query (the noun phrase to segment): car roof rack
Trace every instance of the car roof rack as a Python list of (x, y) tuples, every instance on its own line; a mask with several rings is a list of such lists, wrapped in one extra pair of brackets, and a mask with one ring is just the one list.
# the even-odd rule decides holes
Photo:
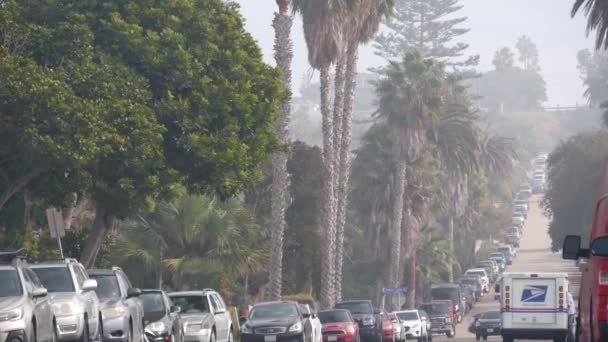
[(11, 264), (16, 261), (26, 261), (28, 256), (27, 252), (25, 248), (21, 248), (17, 250), (9, 252), (0, 252), (0, 264)]

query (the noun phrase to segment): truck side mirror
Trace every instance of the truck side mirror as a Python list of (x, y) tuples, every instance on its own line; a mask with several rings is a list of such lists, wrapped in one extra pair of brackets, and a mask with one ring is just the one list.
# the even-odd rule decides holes
[(581, 247), (581, 236), (569, 235), (565, 239), (563, 244), (562, 253), (562, 258), (566, 260), (576, 260), (579, 258), (581, 250), (580, 245)]

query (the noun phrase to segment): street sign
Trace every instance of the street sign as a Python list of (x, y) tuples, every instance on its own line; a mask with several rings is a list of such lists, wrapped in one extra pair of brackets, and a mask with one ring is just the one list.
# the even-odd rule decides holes
[(50, 234), (52, 238), (63, 237), (65, 236), (65, 233), (63, 223), (63, 218), (61, 213), (58, 209), (54, 208), (48, 208), (46, 212), (47, 216), (47, 220), (50, 230)]
[(403, 293), (407, 293), (408, 289), (407, 287), (396, 287), (390, 288), (383, 288), (383, 292), (386, 294)]

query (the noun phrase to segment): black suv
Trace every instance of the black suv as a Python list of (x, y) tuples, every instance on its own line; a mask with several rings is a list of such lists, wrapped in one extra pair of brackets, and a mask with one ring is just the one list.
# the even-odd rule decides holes
[(364, 342), (373, 341), (381, 341), (383, 337), (382, 321), (378, 316), (379, 312), (373, 308), (371, 300), (352, 300), (338, 303), (335, 306), (336, 309), (345, 309), (351, 312), (351, 314), (359, 326), (360, 337)]
[(311, 314), (301, 312), (299, 303), (292, 301), (280, 301), (276, 302), (271, 302), (261, 303), (253, 306), (250, 311), (249, 316), (240, 318), (241, 326), (241, 342), (277, 342), (290, 341), (299, 342), (310, 341), (309, 336), (305, 336), (305, 321)]

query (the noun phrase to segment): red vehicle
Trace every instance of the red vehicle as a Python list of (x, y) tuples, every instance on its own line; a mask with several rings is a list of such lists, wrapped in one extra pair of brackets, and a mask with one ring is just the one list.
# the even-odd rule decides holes
[(392, 342), (396, 341), (395, 340), (395, 333), (392, 320), (387, 316), (389, 315), (383, 315), (382, 327), (383, 329), (383, 341)]
[(608, 300), (608, 163), (604, 169), (600, 187), (599, 197), (596, 204), (590, 239), (590, 249), (581, 249), (581, 236), (567, 236), (564, 242), (562, 253), (564, 259), (575, 260), (582, 258), (588, 259), (582, 271), (579, 299), (577, 332), (580, 341), (599, 342), (608, 341), (608, 314), (607, 310)]
[(457, 322), (457, 319), (453, 301), (451, 300), (432, 300), (431, 303), (444, 303), (448, 304), (450, 313), (450, 317), (452, 321), (453, 322)]
[(322, 324), (322, 333), (324, 342), (332, 342), (336, 341), (343, 342), (360, 342), (359, 331), (359, 327), (348, 310), (342, 309), (335, 309), (333, 310), (319, 311), (318, 316)]

